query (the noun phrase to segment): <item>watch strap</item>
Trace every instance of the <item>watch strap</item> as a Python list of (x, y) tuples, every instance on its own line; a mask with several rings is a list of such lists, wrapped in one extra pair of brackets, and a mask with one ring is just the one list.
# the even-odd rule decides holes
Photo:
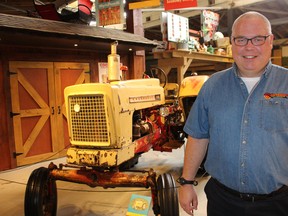
[(191, 184), (195, 186), (199, 185), (198, 184), (198, 181), (194, 180), (186, 180), (185, 178), (181, 177), (176, 180), (180, 185)]

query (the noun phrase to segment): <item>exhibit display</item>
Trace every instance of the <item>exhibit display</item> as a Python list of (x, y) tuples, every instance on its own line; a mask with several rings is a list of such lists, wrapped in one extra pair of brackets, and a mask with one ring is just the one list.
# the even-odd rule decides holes
[[(48, 168), (42, 167), (33, 171), (28, 181), (25, 196), (25, 215), (43, 215), (47, 214), (56, 215), (57, 209), (57, 197), (56, 180), (66, 181), (84, 184), (93, 187), (113, 188), (118, 187), (138, 187), (151, 188), (152, 200), (152, 208), (155, 215), (175, 216), (179, 215), (178, 197), (174, 179), (170, 173), (165, 173), (158, 176), (152, 167), (148, 170), (137, 170), (131, 169), (138, 161), (139, 156), (152, 149), (160, 152), (169, 152), (184, 145), (185, 137), (183, 130), (184, 121), (182, 109), (188, 112), (203, 83), (198, 79), (206, 80), (208, 76), (190, 77), (186, 78), (179, 90), (178, 84), (168, 84), (166, 78), (162, 83), (156, 78), (149, 78), (147, 74), (144, 79), (126, 80), (121, 80), (120, 57), (117, 53), (117, 43), (111, 43), (111, 53), (108, 57), (108, 83), (90, 83), (74, 85), (66, 87), (64, 93), (69, 135), (71, 146), (67, 151), (66, 164), (55, 165), (51, 162)], [(188, 94), (186, 88), (190, 89), (194, 87), (198, 89)], [(159, 72), (166, 77), (165, 72), (158, 68)], [(180, 90), (180, 98), (177, 97)], [(185, 101), (180, 103), (179, 99)], [(179, 104), (187, 106), (184, 108)]]

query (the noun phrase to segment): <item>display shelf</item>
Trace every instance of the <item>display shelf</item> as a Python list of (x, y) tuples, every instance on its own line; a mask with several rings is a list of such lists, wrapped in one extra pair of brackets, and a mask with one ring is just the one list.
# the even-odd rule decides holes
[(215, 66), (220, 63), (229, 66), (233, 63), (233, 59), (232, 56), (220, 55), (212, 54), (201, 52), (196, 52), (187, 50), (167, 50), (169, 51), (155, 52), (153, 53), (153, 57), (158, 60), (158, 67), (162, 68), (167, 74), (168, 75), (172, 68), (176, 68), (177, 70), (177, 76), (178, 84), (180, 84), (184, 77), (185, 72), (187, 71), (189, 67), (194, 66), (194, 67)]

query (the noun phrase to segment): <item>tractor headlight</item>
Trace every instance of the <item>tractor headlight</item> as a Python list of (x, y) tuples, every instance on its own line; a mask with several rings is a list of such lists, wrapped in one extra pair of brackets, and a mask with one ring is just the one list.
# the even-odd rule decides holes
[(77, 114), (80, 110), (80, 105), (79, 104), (75, 104), (74, 106), (74, 110)]

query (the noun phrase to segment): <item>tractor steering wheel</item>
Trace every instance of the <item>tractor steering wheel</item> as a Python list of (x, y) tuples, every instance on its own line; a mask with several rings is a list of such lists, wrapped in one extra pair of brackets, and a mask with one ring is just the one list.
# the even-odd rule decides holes
[(166, 86), (167, 82), (167, 76), (165, 72), (162, 68), (156, 67), (151, 67), (149, 71), (148, 72), (144, 72), (143, 77), (144, 78), (158, 78), (160, 82), (160, 85), (164, 88)]

